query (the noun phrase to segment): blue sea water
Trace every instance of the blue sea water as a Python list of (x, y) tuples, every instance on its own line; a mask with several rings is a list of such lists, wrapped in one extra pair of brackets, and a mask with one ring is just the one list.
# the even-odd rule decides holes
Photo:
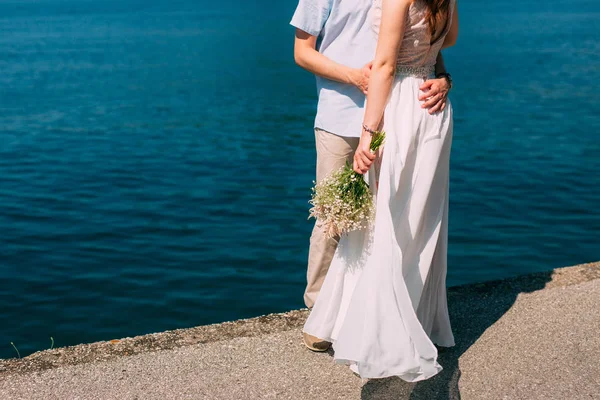
[[(316, 96), (313, 77), (292, 63), (293, 29), (287, 25), (296, 4), (295, 0), (224, 0), (216, 2), (201, 0), (0, 0), (0, 358), (13, 357), (12, 340), (23, 355), (49, 347), (51, 336), (62, 346), (223, 321), (301, 307), (311, 221), (307, 221), (308, 201), (315, 168), (312, 126)], [(456, 112), (452, 161), (449, 269), (449, 285), (490, 280), (600, 259), (600, 3), (594, 0), (547, 1), (461, 0), (459, 45), (445, 52), (446, 63), (456, 82), (451, 97)]]

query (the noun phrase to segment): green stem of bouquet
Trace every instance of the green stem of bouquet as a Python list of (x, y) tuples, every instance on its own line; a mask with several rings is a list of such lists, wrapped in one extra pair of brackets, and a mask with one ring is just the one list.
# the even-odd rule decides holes
[(378, 131), (373, 134), (370, 146), (371, 151), (377, 151), (382, 145), (385, 139), (385, 132), (383, 131)]

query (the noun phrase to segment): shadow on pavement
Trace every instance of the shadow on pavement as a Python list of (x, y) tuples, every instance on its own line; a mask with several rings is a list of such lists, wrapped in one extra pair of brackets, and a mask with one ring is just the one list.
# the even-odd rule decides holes
[(363, 386), (361, 398), (365, 400), (393, 399), (398, 400), (456, 400), (461, 398), (459, 387), (461, 372), (459, 366), (459, 359), (481, 336), (488, 328), (496, 323), (512, 306), (520, 293), (528, 293), (543, 289), (552, 278), (552, 271), (504, 280), (450, 288), (448, 292), (449, 311), (456, 342), (456, 347), (441, 349), (439, 353), (439, 363), (445, 368), (438, 375), (426, 381), (415, 383), (408, 383), (396, 377), (392, 378), (370, 380)]

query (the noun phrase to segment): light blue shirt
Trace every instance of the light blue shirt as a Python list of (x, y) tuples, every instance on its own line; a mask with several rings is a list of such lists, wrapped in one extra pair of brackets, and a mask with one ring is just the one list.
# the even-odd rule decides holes
[[(317, 50), (321, 53), (337, 63), (354, 68), (360, 68), (375, 57), (376, 37), (373, 31), (371, 22), (368, 16), (373, 0), (299, 0), (298, 6), (290, 23), (295, 27), (309, 34), (317, 37)], [(323, 78), (317, 76), (318, 104), (315, 127), (343, 137), (360, 137), (364, 110), (365, 97), (359, 89), (352, 85), (340, 83)]]

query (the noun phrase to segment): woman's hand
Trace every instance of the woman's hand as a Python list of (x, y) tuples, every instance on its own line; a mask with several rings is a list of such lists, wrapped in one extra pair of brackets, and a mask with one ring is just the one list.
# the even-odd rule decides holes
[(363, 132), (358, 147), (354, 155), (353, 170), (360, 174), (365, 174), (369, 169), (375, 160), (377, 155), (370, 150), (371, 140), (371, 135), (367, 132)]
[(439, 111), (443, 111), (445, 108), (448, 94), (450, 86), (446, 78), (443, 77), (439, 78), (426, 80), (421, 86), (420, 89), (423, 93), (419, 94), (419, 101), (423, 101), (422, 108), (428, 109), (429, 114), (433, 114)]

